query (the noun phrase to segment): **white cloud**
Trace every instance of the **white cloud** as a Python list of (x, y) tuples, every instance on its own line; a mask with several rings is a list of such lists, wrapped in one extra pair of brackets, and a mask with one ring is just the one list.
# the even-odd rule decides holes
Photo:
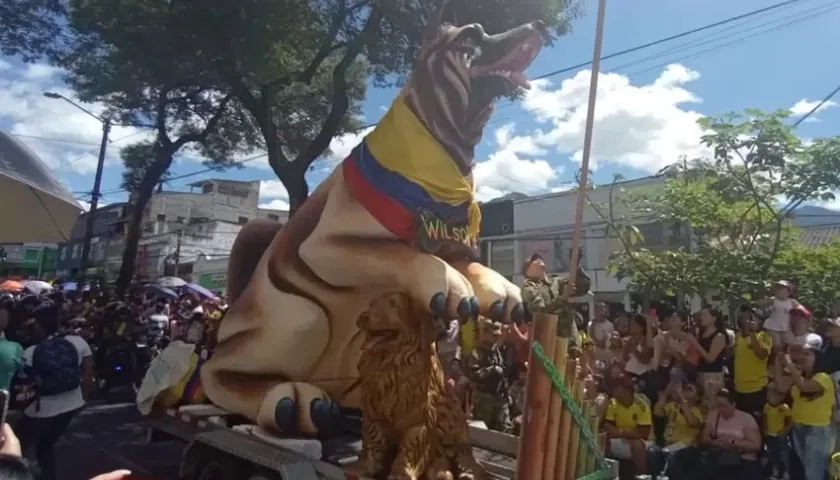
[[(686, 104), (697, 104), (701, 100), (684, 86), (699, 78), (699, 74), (678, 64), (668, 65), (656, 80), (646, 85), (633, 85), (628, 77), (614, 73), (600, 74), (595, 113), (595, 121), (590, 168), (609, 163), (632, 167), (650, 172), (654, 172), (678, 160), (680, 155), (695, 157), (706, 153), (698, 142), (703, 132), (696, 122), (702, 114), (682, 108)], [(591, 71), (585, 70), (561, 82), (559, 87), (546, 80), (535, 81), (531, 90), (527, 92), (522, 107), (534, 116), (544, 127), (529, 135), (537, 145), (570, 156), (574, 162), (581, 162)]]
[(551, 181), (558, 177), (561, 171), (551, 166), (547, 160), (520, 158), (520, 156), (532, 156), (546, 153), (545, 149), (537, 145), (531, 137), (514, 136), (513, 125), (505, 125), (495, 131), (495, 139), (498, 149), (485, 161), (477, 162), (473, 174), (476, 190), (476, 198), (481, 201), (488, 201), (513, 191), (528, 194), (541, 193), (548, 189)]
[[(800, 117), (807, 114), (821, 103), (818, 99), (813, 101), (802, 98), (789, 108), (793, 116)], [(829, 100), (822, 104), (814, 113), (819, 113), (829, 108), (839, 106), (836, 102)], [(815, 122), (819, 120), (813, 116), (811, 116), (804, 121), (807, 122)]]
[[(64, 87), (61, 81), (59, 69), (45, 64), (31, 64), (22, 69), (0, 68), (0, 121), (9, 125), (8, 129), (30, 147), (50, 167), (57, 170), (70, 171), (87, 174), (95, 171), (102, 134), (101, 122), (63, 100), (44, 97), (43, 92), (50, 91), (63, 95), (98, 115), (104, 110), (101, 104), (83, 104), (74, 98), (73, 92)], [(110, 135), (111, 140), (106, 151), (106, 165), (118, 165), (121, 161), (119, 153), (120, 148), (143, 139), (151, 132), (131, 127), (113, 126)]]
[(280, 180), (267, 180), (261, 182), (260, 189), (260, 198), (277, 199), (275, 198), (288, 199), (288, 192)]
[(330, 142), (328, 159), (330, 168), (332, 168), (349, 155), (352, 150), (359, 144), (366, 135), (376, 127), (372, 126), (355, 133), (349, 133), (341, 136), (335, 137)]
[(280, 199), (275, 199), (268, 202), (259, 204), (259, 208), (268, 209), (282, 210), (289, 211), (290, 206), (288, 202), (284, 200)]

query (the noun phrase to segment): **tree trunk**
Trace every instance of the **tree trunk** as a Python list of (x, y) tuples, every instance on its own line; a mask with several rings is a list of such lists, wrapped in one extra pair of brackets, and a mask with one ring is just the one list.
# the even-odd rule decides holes
[(135, 266), (138, 247), (142, 232), (143, 221), (145, 214), (145, 208), (152, 196), (156, 187), (172, 162), (172, 152), (162, 150), (156, 153), (156, 159), (146, 172), (137, 191), (138, 195), (132, 207), (131, 219), (125, 240), (125, 246), (120, 269), (116, 284), (118, 295), (124, 295), (132, 281), (135, 271)]
[(302, 205), (309, 195), (309, 187), (305, 177), (308, 166), (305, 162), (300, 162), (296, 161), (290, 162), (269, 162), (277, 176), (286, 189), (289, 196), (289, 216), (291, 217)]

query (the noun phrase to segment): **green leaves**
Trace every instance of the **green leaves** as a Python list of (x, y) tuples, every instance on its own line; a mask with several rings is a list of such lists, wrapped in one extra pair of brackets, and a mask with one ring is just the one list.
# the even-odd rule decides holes
[[(750, 108), (741, 114), (731, 113), (702, 119), (699, 123), (707, 132), (700, 140), (710, 151), (709, 158), (683, 159), (661, 171), (663, 182), (661, 186), (618, 196), (610, 194), (612, 205), (595, 208), (621, 240), (622, 249), (612, 254), (609, 270), (648, 291), (718, 294), (737, 303), (767, 295), (770, 279), (795, 278), (803, 283), (802, 296), (824, 304), (840, 290), (840, 259), (840, 245), (811, 249), (797, 244), (798, 234), (789, 223), (791, 212), (804, 202), (833, 199), (840, 186), (840, 137), (802, 141), (789, 124), (787, 111), (764, 112)], [(673, 242), (665, 249), (647, 249), (629, 226), (652, 222), (682, 225), (691, 232), (691, 243)]]

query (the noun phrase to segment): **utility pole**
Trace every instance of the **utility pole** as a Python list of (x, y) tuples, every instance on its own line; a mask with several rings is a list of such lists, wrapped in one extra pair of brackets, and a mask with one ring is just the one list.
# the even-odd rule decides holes
[(186, 224), (179, 229), (178, 234), (176, 241), (175, 263), (173, 272), (173, 276), (176, 277), (178, 276), (179, 267), (181, 256), (181, 250), (182, 242), (184, 234), (184, 229), (188, 227), (190, 222), (191, 210), (191, 206), (187, 206), (187, 215), (185, 220)]
[(102, 123), (102, 136), (97, 166), (95, 174), (93, 189), (91, 192), (91, 202), (90, 209), (87, 215), (86, 220), (85, 232), (80, 261), (80, 270), (84, 276), (87, 270), (90, 252), (96, 213), (100, 196), (101, 183), (108, 140), (111, 127), (111, 120), (106, 118)]

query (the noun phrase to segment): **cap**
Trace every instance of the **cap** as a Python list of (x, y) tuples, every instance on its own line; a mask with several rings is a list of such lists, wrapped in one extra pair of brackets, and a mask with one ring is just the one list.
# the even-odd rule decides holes
[(804, 339), (797, 339), (796, 344), (804, 349), (814, 351), (818, 351), (822, 349), (823, 343), (822, 337), (820, 335), (813, 333), (809, 333), (804, 336)]
[(774, 283), (775, 286), (781, 286), (787, 288), (791, 293), (795, 289), (795, 285), (791, 282), (786, 280), (780, 280)]

